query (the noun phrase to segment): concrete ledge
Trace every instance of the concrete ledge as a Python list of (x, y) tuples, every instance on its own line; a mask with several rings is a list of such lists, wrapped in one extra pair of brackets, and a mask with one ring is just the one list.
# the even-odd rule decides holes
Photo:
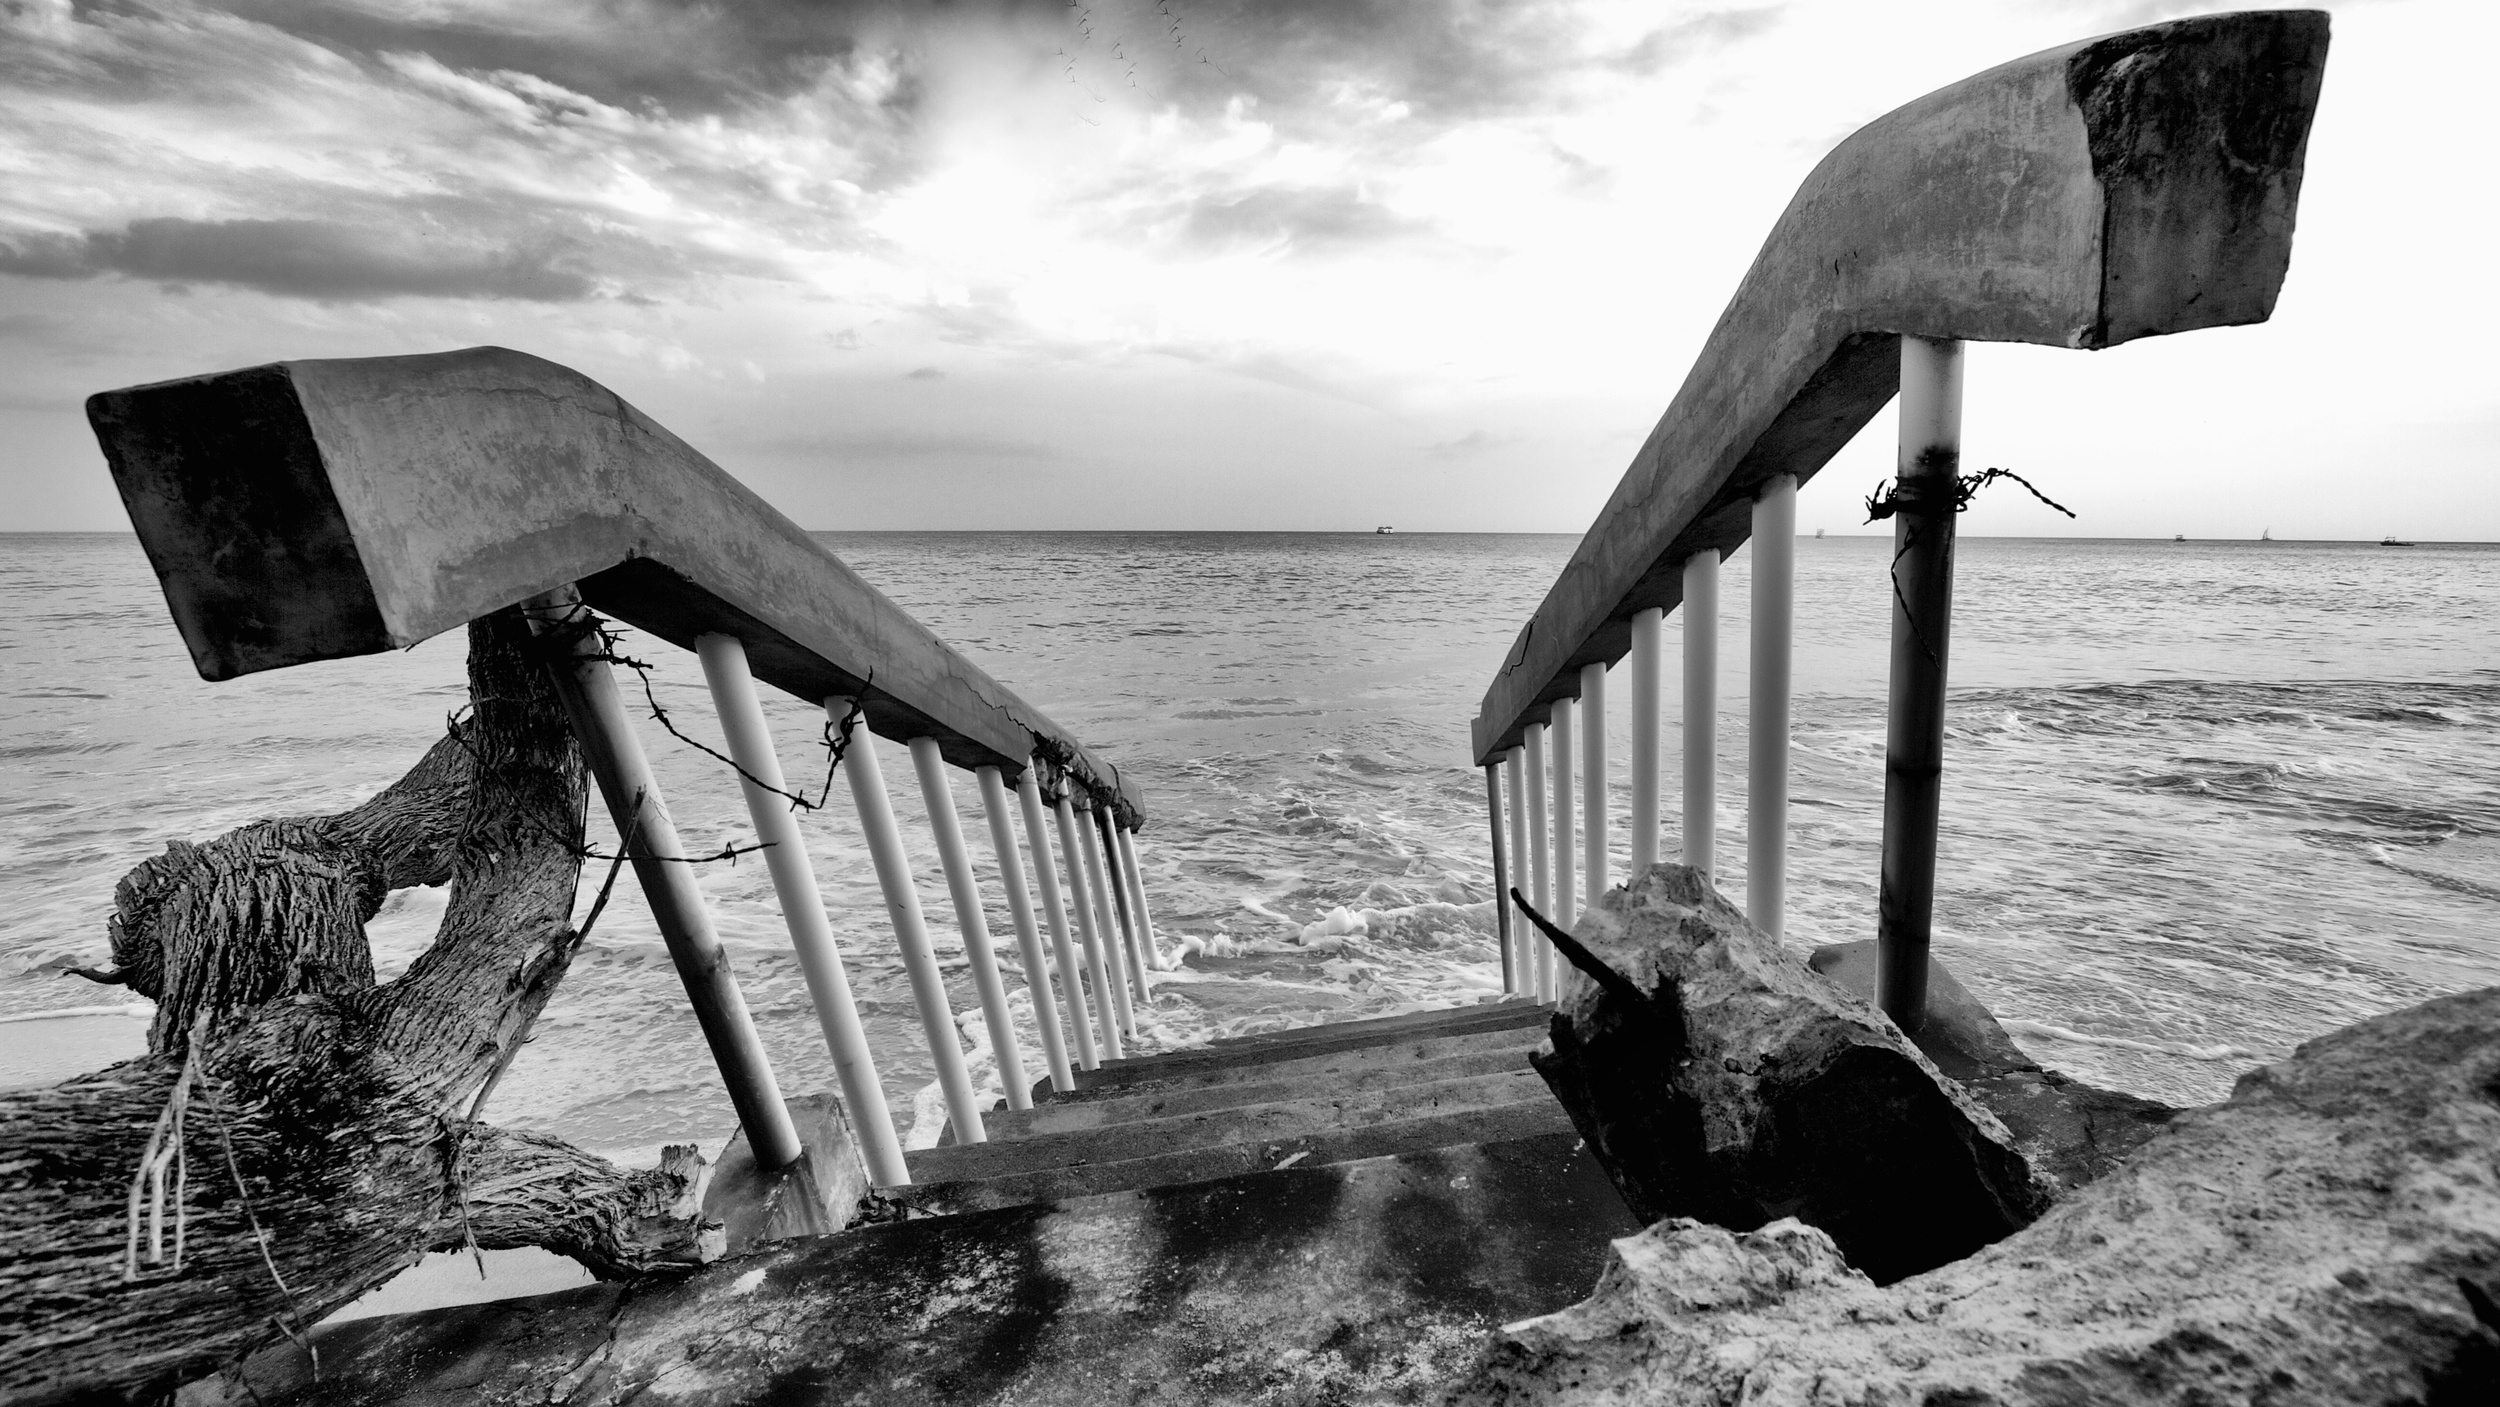
[(1593, 1288), (1611, 1239), (1639, 1229), (1591, 1158), (1565, 1133), (960, 1217), (870, 1227), (722, 1263), (676, 1285), (595, 1288), (492, 1306), (358, 1321), (318, 1332), (322, 1381), (311, 1382), (300, 1351), (281, 1345), (247, 1365), (251, 1389), (211, 1381), (185, 1390), (184, 1407), (306, 1407), (491, 1407), (631, 1399), (644, 1407), (769, 1402), (1123, 1404), (1437, 1401), (1497, 1326), (1572, 1304)]
[(811, 702), (864, 693), (867, 725), (892, 740), (935, 737), (951, 763), (1021, 775), (1037, 748), (1133, 826), (1142, 820), (1142, 798), (1117, 770), (908, 615), (805, 532), (680, 439), (599, 384), (566, 367), (499, 347), (427, 355), (288, 362), (101, 393), (87, 401), (89, 419), (199, 673), (208, 680), (406, 646), (552, 589), (577, 583), (590, 606), (687, 649), (705, 631), (740, 637), (758, 679)]

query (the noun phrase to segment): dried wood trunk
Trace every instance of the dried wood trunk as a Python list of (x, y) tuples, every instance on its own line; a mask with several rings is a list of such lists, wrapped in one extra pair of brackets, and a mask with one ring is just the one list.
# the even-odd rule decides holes
[[(116, 980), (160, 1002), (148, 1056), (48, 1088), (0, 1095), (0, 1399), (28, 1403), (152, 1399), (284, 1334), (294, 1334), (437, 1247), (544, 1245), (611, 1277), (682, 1271), (702, 1260), (687, 1169), (629, 1173), (549, 1138), (485, 1128), (466, 1115), (564, 975), (580, 936), (567, 922), (580, 872), (583, 766), (522, 620), (507, 610), (470, 627), (472, 714), (393, 787), (343, 815), (262, 822), (201, 846), (177, 845), (136, 869), (120, 886), (112, 934)], [(449, 880), (450, 900), (434, 945), (394, 982), (376, 986), (362, 926), (393, 887)], [(153, 1143), (166, 1153), (160, 1259), (151, 1259), (153, 1198), (132, 1191)]]

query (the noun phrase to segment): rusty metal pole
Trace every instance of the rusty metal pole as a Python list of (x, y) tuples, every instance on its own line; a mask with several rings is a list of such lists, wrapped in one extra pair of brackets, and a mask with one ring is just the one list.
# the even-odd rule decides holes
[(551, 679), (615, 826), (713, 1056), (759, 1167), (773, 1171), (791, 1165), (804, 1150), (656, 781), (627, 714), (591, 615), (571, 588), (533, 598), (527, 605), (532, 632), (567, 652), (549, 662)]
[(1903, 506), (1896, 515), (1885, 799), (1878, 937), (1877, 1003), (1904, 1032), (1916, 1034), (1926, 1018), (1943, 752), (1963, 380), (1963, 343), (1906, 336), (1901, 339), (1897, 496)]

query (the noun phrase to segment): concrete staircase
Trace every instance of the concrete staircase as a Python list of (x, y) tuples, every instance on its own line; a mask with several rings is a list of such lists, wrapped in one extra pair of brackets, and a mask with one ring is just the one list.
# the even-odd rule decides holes
[(990, 1141), (972, 1146), (951, 1143), (907, 1155), (914, 1185), (900, 1193), (914, 1211), (941, 1215), (1212, 1180), (1296, 1166), (1314, 1166), (1570, 1132), (1573, 1125), (1525, 1058), (1543, 1037), (1550, 1008), (1518, 1000), (1241, 1037), (1187, 1050), (1115, 1061), (1078, 1073), (1075, 1091), (1054, 1094), (1042, 1081), (1030, 1111), (1000, 1111), (984, 1119)]
[(1471, 1364), (1495, 1326), (1570, 1305), (1593, 1288), (1610, 1240), (1639, 1226), (1526, 1058), (1544, 1037), (1550, 1008), (1511, 1001), (1265, 1034), (1107, 1064), (1061, 1095), (1039, 1088), (1033, 1110), (989, 1116), (989, 1141), (913, 1152), (913, 1186), (891, 1190), (906, 1218), (762, 1246), (671, 1285), (597, 1286), (527, 1299), (343, 1323), (316, 1332), (323, 1370), (317, 1383), (290, 1345), (254, 1359), (251, 1392), (207, 1388), (184, 1406), (410, 1407), (452, 1400), (489, 1407), (555, 1403), (935, 1402), (993, 1404), (1428, 1403)]

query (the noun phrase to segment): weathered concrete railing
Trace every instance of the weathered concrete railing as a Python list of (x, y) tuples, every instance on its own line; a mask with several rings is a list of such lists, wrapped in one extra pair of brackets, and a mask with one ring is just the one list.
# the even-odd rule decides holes
[[(2329, 22), (2319, 11), (2215, 15), (2136, 30), (2034, 54), (1930, 94), (1859, 130), (1820, 163), (1784, 212), (1676, 396), (1503, 663), (1474, 722), (1474, 757), (1487, 772), (1500, 876), (1526, 871), (1529, 902), (1567, 926), (1573, 919), (1575, 858), (1589, 899), (1606, 890), (1604, 685), (1609, 669), (1630, 657), (1630, 862), (1641, 873), (1659, 857), (1659, 662), (1663, 613), (1684, 605), (1684, 863), (1714, 872), (1717, 565), (1749, 538), (1754, 543), (1746, 911), (1762, 929), (1782, 930), (1786, 863), (1791, 591), (1796, 491), (1896, 394), (1901, 403), (1878, 1000), (1904, 1030), (1917, 1031), (1925, 1013), (1955, 513), (1964, 491), (1959, 462), (1962, 342), (1988, 339), (2095, 349), (2142, 337), (2267, 319), (2287, 268), (2306, 140), (2323, 72)], [(1541, 999), (1553, 998), (1554, 953), (1504, 909), (1505, 970)], [(1575, 702), (1585, 811), (1575, 847), (1571, 798)], [(1503, 844), (1504, 773), (1512, 821)]]
[[(88, 414), (198, 670), (209, 680), (404, 646), (518, 604), (553, 647), (556, 685), (692, 1002), (759, 1165), (779, 1169), (799, 1157), (800, 1142), (620, 695), (594, 609), (698, 654), (873, 1179), (892, 1186), (909, 1178), (754, 685), (759, 679), (909, 745), (1010, 1107), (1029, 1107), (1029, 1084), (945, 765), (974, 771), (1054, 1085), (1074, 1087), (1059, 1012), (1073, 1025), (1078, 1065), (1097, 1064), (1086, 982), (1105, 1052), (1116, 1057), (1147, 993), (1141, 946), (1152, 944), (1131, 836), (1145, 821), (1135, 784), (904, 613), (795, 524), (623, 400), (572, 370), (498, 347), (436, 355), (285, 363), (98, 394)], [(851, 745), (841, 762), (883, 891), (958, 1140), (985, 1137), (952, 1013), (873, 747)], [(1013, 824), (1031, 851), (1062, 989), (1056, 998)], [(1083, 938), (1082, 980), (1057, 872), (1062, 858)], [(1045, 803), (1057, 809), (1058, 856), (1043, 821)]]

